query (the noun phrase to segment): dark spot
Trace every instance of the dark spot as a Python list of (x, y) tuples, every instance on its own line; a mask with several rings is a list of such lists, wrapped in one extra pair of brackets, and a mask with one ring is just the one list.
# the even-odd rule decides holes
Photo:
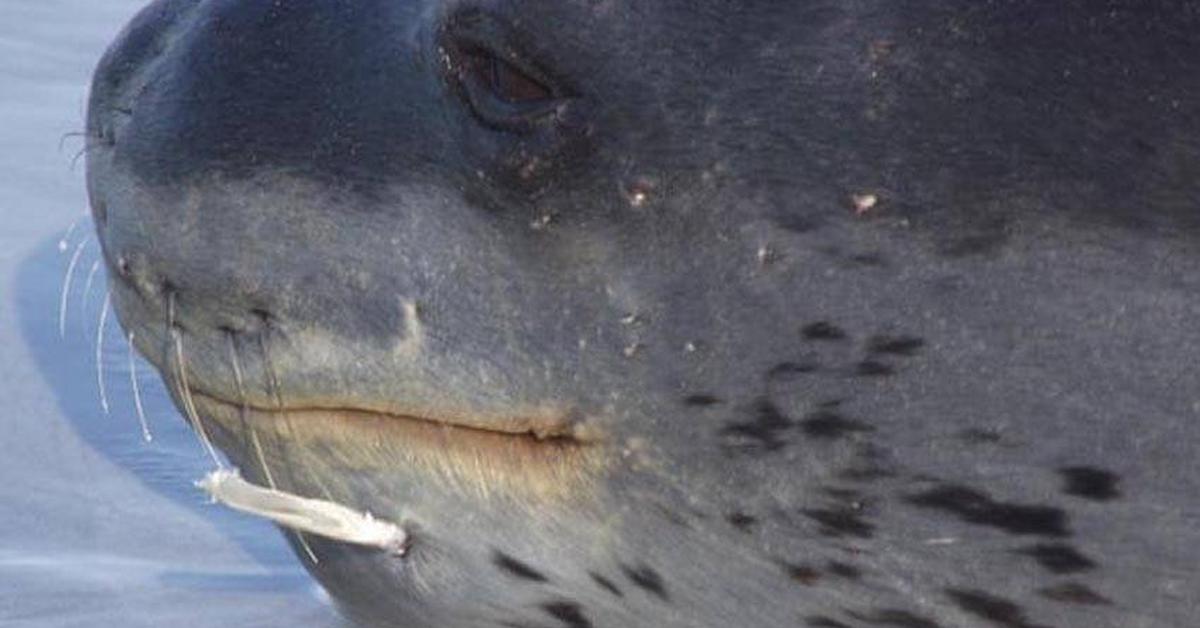
[(809, 438), (832, 439), (840, 438), (855, 432), (871, 432), (875, 428), (860, 421), (847, 418), (836, 412), (825, 410), (821, 410), (810, 414), (800, 422), (800, 428)]
[(833, 487), (822, 487), (822, 492), (831, 497), (837, 500), (851, 503), (852, 507), (859, 509), (864, 498), (862, 493), (858, 490)]
[(804, 338), (808, 340), (821, 341), (829, 341), (842, 340), (846, 338), (846, 333), (838, 327), (826, 321), (820, 321), (804, 326), (801, 331)]
[(973, 444), (989, 444), (998, 443), (1002, 440), (1002, 436), (998, 431), (974, 428), (970, 428), (962, 431), (957, 435), (961, 440)]
[(825, 616), (810, 616), (806, 618), (806, 625), (812, 628), (853, 628), (849, 625)]
[(895, 374), (895, 369), (890, 365), (874, 360), (865, 360), (858, 363), (855, 367), (855, 375), (862, 377), (885, 377)]
[(933, 621), (910, 612), (898, 609), (880, 609), (871, 614), (849, 613), (854, 618), (874, 625), (885, 626), (891, 626), (897, 628), (940, 628), (940, 625)]
[(1060, 585), (1039, 589), (1038, 593), (1044, 597), (1062, 603), (1081, 605), (1108, 606), (1112, 605), (1112, 601), (1080, 583), (1069, 582)]
[(743, 532), (748, 533), (752, 531), (753, 527), (757, 525), (758, 521), (757, 517), (740, 512), (733, 512), (726, 516), (726, 520), (737, 529)]
[(595, 572), (590, 572), (589, 570), (588, 574), (595, 583), (601, 588), (618, 597), (623, 597), (622, 591), (609, 579)]
[(1092, 467), (1077, 466), (1058, 469), (1065, 482), (1064, 493), (1098, 501), (1106, 501), (1118, 498), (1120, 494), (1117, 485), (1120, 479), (1118, 475), (1109, 471)]
[(693, 394), (684, 398), (683, 403), (688, 406), (695, 407), (709, 407), (723, 403), (721, 399), (715, 396), (708, 394)]
[(853, 580), (857, 580), (861, 578), (863, 574), (862, 569), (849, 564), (836, 561), (829, 561), (826, 567), (829, 574), (836, 576)]
[(910, 357), (918, 354), (925, 344), (923, 339), (912, 336), (875, 336), (868, 341), (868, 351), (875, 354), (889, 354)]
[(541, 607), (546, 613), (562, 622), (562, 624), (568, 628), (592, 628), (593, 624), (583, 613), (582, 607), (578, 604), (574, 602), (563, 600), (542, 603)]
[(767, 374), (768, 379), (784, 379), (814, 372), (819, 370), (819, 365), (815, 362), (799, 362), (790, 361), (777, 364), (770, 368)]
[(800, 216), (790, 215), (781, 215), (774, 218), (775, 224), (781, 228), (796, 233), (806, 233), (813, 230), (818, 226), (817, 222)]
[(1055, 537), (1069, 536), (1066, 513), (1060, 509), (1046, 506), (1018, 504), (996, 501), (986, 494), (968, 487), (959, 485), (942, 485), (917, 495), (908, 497), (907, 501), (919, 507), (945, 511), (968, 523), (996, 528), (1015, 535), (1033, 535)]
[(887, 265), (886, 261), (883, 256), (877, 253), (864, 253), (860, 254), (850, 255), (849, 260), (861, 266), (874, 267), (882, 267)]
[(1016, 551), (1019, 553), (1033, 557), (1042, 567), (1056, 574), (1062, 574), (1075, 573), (1094, 569), (1098, 566), (1094, 561), (1067, 544), (1038, 544)]
[(981, 591), (973, 590), (947, 589), (946, 592), (962, 610), (997, 625), (1007, 628), (1046, 628), (1043, 626), (1029, 623), (1020, 607), (1011, 601), (990, 595)]
[(492, 561), (499, 569), (514, 577), (525, 580), (536, 582), (547, 582), (548, 580), (544, 575), (531, 566), (507, 554), (493, 549), (493, 554)]
[(643, 564), (636, 567), (625, 565), (621, 566), (623, 572), (630, 581), (640, 588), (658, 597), (664, 601), (669, 601), (669, 596), (665, 588), (664, 583), (660, 574), (649, 566)]
[(779, 450), (785, 445), (784, 441), (780, 438), (780, 434), (793, 426), (793, 422), (785, 416), (771, 401), (763, 399), (759, 401), (754, 407), (754, 418), (750, 421), (738, 423), (730, 423), (722, 431), (723, 435), (741, 437), (755, 442), (758, 449), (769, 452)]
[(782, 567), (791, 579), (805, 586), (811, 586), (818, 582), (822, 577), (820, 571), (811, 566), (807, 565), (783, 562)]
[(996, 228), (988, 232), (970, 235), (945, 244), (941, 248), (941, 253), (947, 257), (956, 258), (985, 255), (997, 252), (1009, 241), (1009, 235), (1000, 228)]
[(819, 532), (823, 535), (838, 538), (848, 536), (865, 539), (872, 538), (874, 531), (874, 526), (862, 520), (859, 513), (849, 508), (841, 508), (837, 509), (813, 509), (804, 511), (805, 516), (820, 524)]

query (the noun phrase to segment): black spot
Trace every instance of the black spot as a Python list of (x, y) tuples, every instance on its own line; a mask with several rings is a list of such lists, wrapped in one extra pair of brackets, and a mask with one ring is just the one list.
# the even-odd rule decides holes
[(865, 360), (855, 365), (855, 375), (862, 377), (885, 377), (895, 374), (895, 369), (890, 365), (874, 360)]
[(726, 516), (726, 520), (740, 531), (748, 533), (752, 531), (753, 527), (758, 523), (757, 517), (740, 512), (733, 512)]
[(1063, 544), (1038, 544), (1016, 551), (1019, 553), (1033, 557), (1042, 567), (1055, 574), (1062, 574), (1075, 573), (1095, 569), (1098, 564), (1069, 545)]
[(804, 326), (801, 331), (804, 338), (808, 340), (821, 341), (829, 341), (842, 340), (846, 338), (846, 333), (838, 327), (826, 321), (820, 321)]
[(853, 628), (849, 625), (825, 616), (810, 616), (806, 618), (806, 625), (812, 628)]
[(836, 509), (813, 509), (804, 511), (804, 515), (820, 524), (819, 532), (823, 535), (838, 538), (848, 536), (865, 539), (872, 538), (874, 531), (874, 526), (862, 520), (859, 513), (849, 508), (840, 508)]
[(791, 579), (805, 586), (811, 586), (817, 583), (822, 577), (821, 572), (814, 567), (807, 565), (783, 562), (781, 563), (784, 570)]
[(1080, 583), (1069, 582), (1060, 585), (1039, 589), (1038, 593), (1044, 597), (1061, 603), (1081, 605), (1106, 606), (1112, 605), (1112, 601)]
[(1020, 607), (1011, 601), (976, 590), (946, 589), (946, 592), (951, 598), (962, 610), (1000, 626), (1007, 628), (1046, 628), (1043, 626), (1029, 623)]
[(847, 418), (836, 412), (825, 410), (821, 410), (810, 414), (800, 422), (800, 428), (808, 437), (822, 439), (833, 439), (840, 438), (855, 432), (869, 432), (874, 431), (873, 427), (860, 421)]
[(787, 361), (775, 365), (768, 370), (767, 375), (768, 379), (783, 379), (815, 372), (819, 369), (819, 365), (815, 362), (803, 362)]
[(800, 216), (789, 214), (774, 217), (775, 224), (781, 228), (796, 233), (807, 233), (817, 228), (820, 224), (813, 220)]
[(730, 423), (722, 430), (722, 434), (729, 436), (735, 436), (755, 441), (756, 448), (767, 452), (776, 451), (782, 448), (786, 444), (779, 435), (793, 426), (793, 422), (783, 414), (771, 401), (763, 399), (759, 401), (754, 408), (754, 418), (750, 421), (738, 423)]
[(662, 578), (660, 574), (649, 566), (643, 564), (636, 567), (625, 565), (621, 566), (622, 570), (628, 579), (634, 584), (640, 588), (658, 597), (664, 601), (669, 601), (669, 596), (667, 592)]
[(558, 600), (541, 604), (541, 607), (546, 613), (562, 622), (562, 624), (568, 628), (592, 628), (593, 624), (584, 614), (581, 606), (574, 602), (563, 600)]
[(622, 591), (609, 579), (595, 572), (590, 572), (589, 570), (588, 574), (595, 583), (601, 588), (618, 597), (623, 597)]
[(863, 574), (862, 569), (849, 564), (836, 561), (831, 561), (827, 563), (827, 571), (832, 575), (853, 580), (857, 580), (861, 578)]
[(854, 618), (874, 625), (885, 626), (891, 626), (897, 628), (940, 628), (940, 625), (933, 621), (910, 612), (898, 609), (880, 609), (871, 614), (849, 613)]
[(868, 342), (868, 351), (875, 354), (887, 354), (911, 357), (918, 354), (925, 344), (923, 339), (912, 336), (874, 336)]
[(849, 260), (861, 266), (876, 267), (882, 267), (887, 265), (887, 261), (881, 254), (875, 253), (862, 253), (849, 256)]
[(692, 394), (684, 398), (683, 403), (688, 406), (695, 407), (709, 407), (723, 403), (721, 399), (713, 395), (700, 393), (702, 394)]
[(1092, 467), (1077, 466), (1058, 469), (1063, 477), (1065, 482), (1064, 493), (1098, 501), (1106, 501), (1115, 499), (1121, 496), (1116, 484), (1120, 481), (1119, 476), (1109, 471)]
[(1015, 535), (1033, 535), (1053, 537), (1064, 537), (1069, 535), (1066, 513), (1060, 509), (1046, 506), (1028, 505), (995, 501), (988, 495), (968, 487), (959, 485), (943, 485), (906, 499), (911, 503), (919, 507), (945, 511), (968, 523), (993, 527)]
[(961, 440), (973, 444), (992, 444), (1001, 442), (1002, 437), (999, 432), (992, 430), (973, 428), (961, 431), (958, 436)]
[(528, 581), (539, 582), (547, 582), (548, 580), (544, 575), (531, 566), (507, 554), (493, 549), (493, 563), (501, 570), (514, 577)]

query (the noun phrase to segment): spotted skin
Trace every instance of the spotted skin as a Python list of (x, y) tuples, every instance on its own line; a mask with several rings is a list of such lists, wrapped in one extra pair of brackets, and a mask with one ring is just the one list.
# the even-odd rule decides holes
[(88, 188), (116, 314), (127, 334), (248, 480), (403, 522), (412, 543), (403, 556), (288, 534), (299, 559), (354, 622), (371, 627), (955, 628), (1190, 627), (1200, 615), (1200, 394), (1194, 381), (1200, 311), (1200, 8), (1189, 0), (727, 2), (723, 0), (290, 0), (154, 0), (118, 37), (97, 68), (88, 110)]

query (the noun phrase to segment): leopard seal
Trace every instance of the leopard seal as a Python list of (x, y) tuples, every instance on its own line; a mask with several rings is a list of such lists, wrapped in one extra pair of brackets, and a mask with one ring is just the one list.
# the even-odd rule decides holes
[(411, 542), (404, 556), (288, 532), (299, 558), (355, 622), (383, 627), (1066, 627), (1189, 626), (1200, 616), (1200, 388), (1197, 384), (1200, 243), (1200, 13), (1193, 2), (967, 1), (727, 2), (723, 0), (337, 1), (155, 0), (120, 34), (97, 68), (89, 106), (88, 190), (119, 321), (161, 373), (184, 415), (254, 483), (401, 522)]

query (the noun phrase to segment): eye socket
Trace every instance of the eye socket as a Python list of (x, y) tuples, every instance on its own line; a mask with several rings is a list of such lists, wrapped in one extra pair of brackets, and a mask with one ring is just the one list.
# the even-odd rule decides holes
[(447, 78), (478, 120), (488, 127), (509, 132), (527, 133), (553, 118), (553, 114), (572, 96), (560, 78), (521, 52), (525, 40), (494, 16), (475, 10), (468, 10), (449, 19), (440, 35), (440, 47), (446, 63)]
[(551, 89), (511, 64), (480, 47), (463, 51), (463, 65), (462, 72), (468, 76), (462, 77), (488, 90), (493, 96), (506, 103), (519, 105), (543, 102), (553, 99), (553, 93)]

